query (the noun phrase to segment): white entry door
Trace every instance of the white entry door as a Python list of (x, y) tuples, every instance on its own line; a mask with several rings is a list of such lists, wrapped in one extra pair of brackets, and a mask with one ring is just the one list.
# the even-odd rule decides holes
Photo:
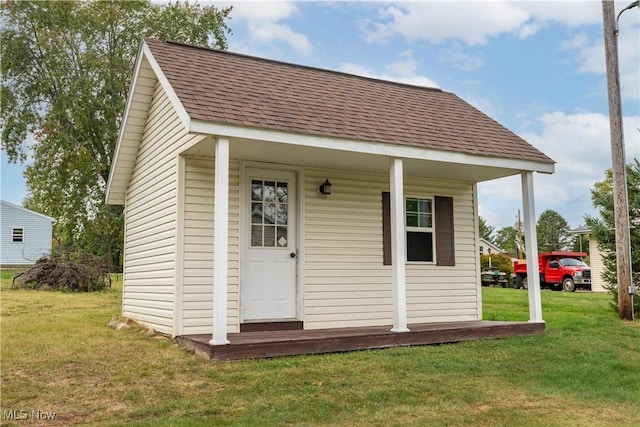
[(297, 296), (296, 273), (297, 258), (296, 237), (296, 172), (256, 169), (246, 169), (244, 218), (241, 222), (246, 234), (243, 251), (243, 271), (240, 288), (241, 298), (241, 318), (242, 322), (261, 321), (290, 320), (296, 319)]

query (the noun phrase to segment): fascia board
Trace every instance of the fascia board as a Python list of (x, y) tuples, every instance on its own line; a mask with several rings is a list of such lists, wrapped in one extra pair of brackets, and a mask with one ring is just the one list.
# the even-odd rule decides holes
[(189, 129), (191, 118), (182, 104), (166, 76), (153, 56), (147, 44), (143, 42), (143, 52), (165, 92), (181, 121), (186, 129)]
[(120, 151), (124, 137), (128, 131), (128, 119), (130, 111), (135, 100), (135, 93), (143, 62), (147, 61), (168, 97), (172, 105), (184, 126), (188, 129), (189, 125), (191, 119), (154, 57), (144, 39), (140, 46), (136, 64), (124, 114), (122, 123), (117, 141), (116, 148), (110, 171), (105, 200), (107, 204), (125, 204), (123, 197), (112, 196), (113, 181), (116, 170), (119, 166), (120, 156)]
[(120, 151), (124, 134), (126, 133), (126, 122), (128, 118), (131, 107), (134, 101), (134, 95), (143, 58), (142, 51), (145, 43), (142, 41), (139, 47), (138, 51), (136, 64), (134, 68), (133, 79), (129, 91), (121, 125), (118, 136), (115, 150), (110, 169), (109, 177), (105, 194), (105, 202), (108, 204), (123, 204), (125, 200), (115, 200), (111, 195), (113, 181), (120, 157)]

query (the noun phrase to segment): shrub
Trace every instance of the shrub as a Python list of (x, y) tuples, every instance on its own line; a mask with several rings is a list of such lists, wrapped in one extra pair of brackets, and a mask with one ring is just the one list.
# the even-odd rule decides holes
[(510, 256), (505, 254), (492, 254), (490, 255), (481, 255), (480, 259), (481, 263), (481, 269), (485, 270), (489, 268), (489, 256), (491, 259), (491, 268), (495, 269), (496, 268), (500, 271), (506, 273), (508, 278), (513, 271), (513, 263)]
[(108, 273), (106, 262), (100, 258), (90, 254), (77, 255), (72, 261), (69, 254), (56, 254), (49, 257), (42, 257), (31, 267), (27, 270), (14, 276), (12, 287), (24, 289), (85, 292), (101, 291), (111, 286), (111, 279)]

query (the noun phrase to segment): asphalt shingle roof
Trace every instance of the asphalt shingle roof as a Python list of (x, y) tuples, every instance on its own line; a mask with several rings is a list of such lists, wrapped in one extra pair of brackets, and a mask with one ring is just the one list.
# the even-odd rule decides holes
[(545, 163), (554, 163), (550, 158), (518, 136), (454, 94), (438, 89), (414, 86), (303, 66), (155, 39), (144, 40), (189, 115), (198, 120), (305, 134), (402, 145), (502, 158), (522, 159)]

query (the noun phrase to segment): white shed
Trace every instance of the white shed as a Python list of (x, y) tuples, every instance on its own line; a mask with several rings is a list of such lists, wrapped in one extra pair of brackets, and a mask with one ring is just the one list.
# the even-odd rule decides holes
[(1, 199), (0, 204), (0, 222), (1, 226), (0, 245), (0, 262), (3, 266), (12, 265), (31, 265), (39, 258), (50, 253), (52, 246), (52, 226), (55, 219)]
[[(512, 175), (521, 175), (529, 256), (536, 252), (533, 195), (533, 173), (554, 173), (553, 160), (452, 93), (169, 42), (145, 38), (141, 46), (107, 188), (107, 203), (125, 205), (125, 226), (123, 314), (170, 336), (206, 334), (217, 347), (226, 345), (251, 328), (294, 327), (305, 331), (376, 327), (399, 333), (417, 329), (419, 324), (463, 323), (482, 320), (476, 183)], [(530, 323), (543, 326), (539, 285), (530, 286)]]

